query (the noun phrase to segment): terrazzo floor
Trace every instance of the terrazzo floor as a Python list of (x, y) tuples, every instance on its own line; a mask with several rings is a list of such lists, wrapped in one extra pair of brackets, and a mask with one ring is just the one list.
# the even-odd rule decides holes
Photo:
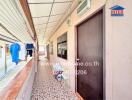
[(39, 66), (37, 74), (35, 78), (35, 79), (32, 92), (31, 100), (79, 100), (75, 94), (71, 91), (65, 83), (64, 81), (60, 82), (59, 82), (55, 79), (51, 73), (52, 70), (51, 69), (48, 65), (45, 65), (46, 61), (45, 59), (41, 59), (39, 63)]

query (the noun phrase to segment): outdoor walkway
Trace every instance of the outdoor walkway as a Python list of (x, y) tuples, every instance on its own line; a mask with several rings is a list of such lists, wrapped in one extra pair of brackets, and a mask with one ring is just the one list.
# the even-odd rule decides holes
[(72, 91), (70, 91), (70, 90), (66, 84), (64, 83), (66, 82), (59, 82), (55, 79), (51, 73), (51, 67), (45, 65), (46, 61), (47, 60), (41, 59), (39, 63), (39, 66), (37, 75), (36, 75), (33, 87), (33, 89), (32, 93), (31, 100), (78, 100), (78, 99)]

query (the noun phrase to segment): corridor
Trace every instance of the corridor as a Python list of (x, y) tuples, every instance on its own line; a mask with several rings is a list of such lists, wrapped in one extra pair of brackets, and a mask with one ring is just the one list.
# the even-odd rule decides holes
[(132, 100), (132, 44), (132, 0), (0, 0), (0, 100)]
[(32, 93), (31, 98), (31, 100), (79, 100), (78, 98), (73, 91), (71, 91), (69, 87), (68, 87), (64, 81), (59, 82), (59, 81), (56, 80), (53, 76), (51, 72), (52, 72), (51, 66), (49, 66), (45, 63), (47, 63), (46, 58), (41, 58), (39, 62), (39, 65), (37, 74), (34, 81)]

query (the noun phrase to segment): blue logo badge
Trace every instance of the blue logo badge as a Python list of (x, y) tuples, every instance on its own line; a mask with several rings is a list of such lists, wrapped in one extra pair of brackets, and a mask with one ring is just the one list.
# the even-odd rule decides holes
[(121, 6), (117, 5), (115, 6), (114, 6), (110, 8), (111, 10), (111, 16), (124, 16), (124, 10), (125, 8)]

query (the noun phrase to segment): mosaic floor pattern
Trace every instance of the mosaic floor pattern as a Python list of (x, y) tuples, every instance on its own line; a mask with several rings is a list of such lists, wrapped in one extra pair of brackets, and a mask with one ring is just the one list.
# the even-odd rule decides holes
[(65, 83), (66, 82), (61, 81), (63, 82), (58, 82), (53, 76), (51, 73), (51, 68), (45, 65), (44, 66), (45, 62), (44, 60), (42, 61), (41, 59), (40, 64), (38, 70), (38, 72), (35, 78), (35, 79), (32, 92), (31, 100), (79, 100), (76, 96), (68, 87)]

